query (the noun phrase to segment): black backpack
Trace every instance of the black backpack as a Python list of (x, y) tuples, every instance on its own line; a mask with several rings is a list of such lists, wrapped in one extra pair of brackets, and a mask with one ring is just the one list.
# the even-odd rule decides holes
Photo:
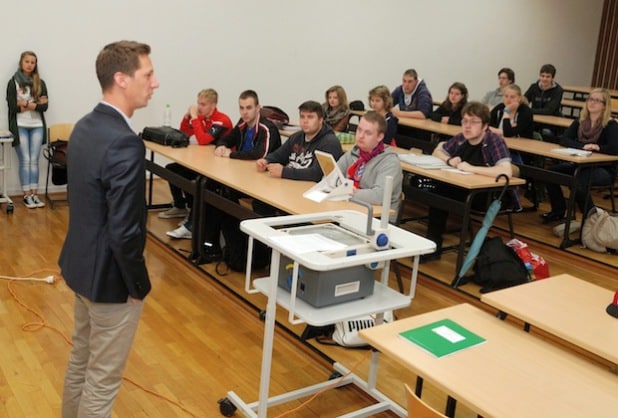
[(474, 274), (471, 281), (482, 286), (479, 292), (484, 293), (525, 283), (531, 280), (527, 269), (524, 263), (512, 248), (503, 243), (502, 239), (496, 235), (496, 237), (486, 238), (478, 254), (474, 268)]
[[(221, 229), (225, 242), (225, 246), (222, 251), (223, 255), (222, 261), (217, 264), (216, 269), (217, 274), (224, 276), (231, 270), (239, 272), (245, 272), (247, 261), (248, 236), (240, 230), (240, 221), (231, 215), (224, 215), (221, 224)], [(253, 240), (253, 249), (252, 268), (257, 269), (265, 268), (270, 262), (271, 249), (261, 242)], [(223, 270), (223, 263), (227, 264), (227, 270)]]

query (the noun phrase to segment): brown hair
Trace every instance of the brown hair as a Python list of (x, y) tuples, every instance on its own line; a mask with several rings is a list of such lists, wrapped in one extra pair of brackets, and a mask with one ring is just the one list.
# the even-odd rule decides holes
[(364, 119), (368, 122), (377, 124), (378, 134), (385, 134), (386, 132), (387, 126), (385, 118), (377, 112), (372, 110), (368, 110), (361, 118)]
[(375, 87), (369, 91), (368, 96), (369, 104), (371, 104), (371, 97), (378, 97), (382, 99), (384, 103), (385, 110), (388, 111), (393, 107), (393, 102), (392, 98), (391, 93), (387, 86), (383, 85)]
[(316, 113), (319, 118), (322, 119), (324, 118), (324, 111), (321, 104), (315, 101), (311, 100), (302, 103), (298, 108), (299, 112), (305, 112)]
[(18, 67), (19, 71), (23, 73), (22, 68), (22, 62), (26, 56), (33, 56), (35, 59), (35, 66), (31, 75), (33, 83), (30, 92), (30, 94), (35, 101), (40, 98), (41, 90), (41, 80), (38, 71), (38, 58), (36, 54), (32, 51), (25, 51), (21, 53), (19, 62)]
[(136, 70), (140, 68), (139, 56), (149, 55), (151, 50), (149, 45), (132, 41), (123, 40), (106, 45), (99, 53), (96, 60), (96, 73), (103, 92), (112, 87), (114, 83), (114, 73), (121, 72), (130, 76), (134, 76)]
[(483, 125), (489, 124), (490, 118), (490, 113), (489, 108), (485, 104), (475, 101), (471, 101), (464, 106), (462, 110), (462, 116), (464, 115), (475, 116), (480, 118)]
[(339, 108), (347, 108), (348, 106), (348, 102), (346, 93), (343, 87), (339, 85), (335, 85), (326, 90), (325, 95), (326, 102), (325, 104), (328, 108), (328, 97), (331, 92), (335, 92), (336, 93), (339, 100)]
[(253, 90), (244, 90), (239, 96), (239, 100), (245, 100), (249, 98), (253, 98), (256, 106), (259, 105), (259, 101), (257, 93)]

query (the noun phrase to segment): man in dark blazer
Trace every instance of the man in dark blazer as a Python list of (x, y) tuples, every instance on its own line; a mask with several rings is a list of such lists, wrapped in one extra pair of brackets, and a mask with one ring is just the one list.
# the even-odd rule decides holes
[(146, 106), (155, 89), (159, 87), (149, 55), (151, 50), (148, 45), (130, 41), (122, 41), (106, 45), (97, 57), (96, 70), (103, 94), (103, 100), (76, 124), (69, 141), (67, 161), (68, 171), (68, 195), (70, 210), (69, 227), (59, 262), (66, 283), (75, 293), (75, 324), (73, 334), (73, 346), (64, 382), (62, 417), (111, 417), (113, 404), (120, 387), (122, 375), (143, 307), (142, 301), (151, 288), (143, 254), (146, 240), (146, 218), (144, 160), (145, 150), (142, 140), (132, 130), (129, 119), (136, 109)]

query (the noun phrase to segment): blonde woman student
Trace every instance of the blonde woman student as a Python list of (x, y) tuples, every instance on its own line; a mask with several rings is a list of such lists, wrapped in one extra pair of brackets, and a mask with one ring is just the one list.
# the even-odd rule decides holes
[(47, 88), (45, 82), (40, 78), (36, 53), (30, 51), (26, 51), (21, 54), (17, 70), (8, 82), (6, 97), (8, 108), (9, 129), (14, 137), (13, 146), (16, 150), (19, 162), (19, 177), (23, 192), (23, 201), (25, 206), (31, 209), (46, 206), (38, 197), (39, 161), (41, 149), (46, 137), (46, 126), (44, 113), (48, 108)]

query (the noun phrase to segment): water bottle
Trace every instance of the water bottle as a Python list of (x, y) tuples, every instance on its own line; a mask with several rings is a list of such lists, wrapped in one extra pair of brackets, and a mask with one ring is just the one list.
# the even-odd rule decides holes
[(166, 104), (163, 117), (163, 125), (169, 127), (172, 125), (172, 113), (170, 104)]

